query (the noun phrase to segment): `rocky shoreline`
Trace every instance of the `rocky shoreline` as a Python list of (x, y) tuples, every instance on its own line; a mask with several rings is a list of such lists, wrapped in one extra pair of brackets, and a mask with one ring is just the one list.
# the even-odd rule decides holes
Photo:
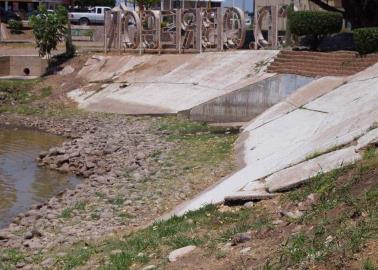
[(0, 248), (10, 248), (19, 249), (33, 254), (42, 253), (62, 245), (69, 245), (84, 239), (94, 239), (116, 231), (138, 226), (152, 220), (164, 211), (158, 189), (155, 195), (143, 188), (147, 181), (153, 181), (153, 175), (159, 174), (159, 163), (157, 159), (152, 157), (158, 153), (165, 153), (172, 148), (173, 144), (164, 140), (159, 132), (152, 131), (151, 124), (156, 120), (147, 117), (103, 116), (89, 116), (73, 118), (60, 119), (18, 116), (14, 115), (0, 115), (0, 125), (7, 126), (16, 126), (39, 129), (54, 134), (65, 136), (67, 140), (59, 147), (52, 148), (38, 157), (39, 164), (66, 173), (70, 172), (83, 177), (83, 181), (73, 189), (62, 192), (45, 203), (32, 206), (30, 210), (15, 217), (12, 223), (7, 228), (0, 230)]

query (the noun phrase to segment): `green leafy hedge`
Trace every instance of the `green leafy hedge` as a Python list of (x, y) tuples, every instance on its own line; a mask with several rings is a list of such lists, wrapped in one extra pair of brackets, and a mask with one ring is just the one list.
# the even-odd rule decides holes
[(17, 21), (17, 20), (12, 19), (8, 21), (8, 26), (12, 34), (17, 34), (21, 33), (22, 28), (23, 26), (21, 21)]
[(378, 52), (378, 27), (373, 27), (369, 28), (363, 28), (355, 29), (353, 32), (354, 41), (356, 45), (357, 49), (360, 54), (367, 54), (369, 53)]
[(292, 33), (300, 36), (303, 35), (324, 35), (329, 34), (336, 33), (340, 31), (342, 27), (342, 13), (323, 11), (298, 11), (290, 14), (289, 22), (290, 29)]

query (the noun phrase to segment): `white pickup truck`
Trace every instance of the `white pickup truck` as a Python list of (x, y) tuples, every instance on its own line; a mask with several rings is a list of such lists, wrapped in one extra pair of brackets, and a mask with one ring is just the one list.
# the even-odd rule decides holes
[(98, 24), (104, 24), (104, 19), (105, 11), (112, 9), (109, 7), (100, 6), (96, 6), (85, 11), (77, 10), (70, 11), (69, 14), (70, 21), (73, 23), (77, 23), (81, 25)]

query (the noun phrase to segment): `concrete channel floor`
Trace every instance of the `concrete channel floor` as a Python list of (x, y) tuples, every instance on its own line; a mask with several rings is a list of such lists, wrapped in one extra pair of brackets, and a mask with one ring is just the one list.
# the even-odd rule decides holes
[(80, 108), (93, 111), (134, 114), (168, 114), (190, 109), (214, 98), (226, 94), (274, 75), (263, 71), (278, 51), (264, 51), (241, 50), (237, 51), (213, 52), (198, 54), (173, 55), (169, 54), (158, 55), (92, 56), (77, 75), (90, 83), (102, 84), (102, 88), (97, 91), (93, 90), (77, 89), (67, 95), (77, 102)]
[(341, 166), (352, 163), (361, 158), (361, 151), (371, 143), (378, 140), (377, 124), (378, 116), (378, 64), (377, 64), (355, 75), (346, 78), (326, 77), (316, 80), (298, 90), (283, 101), (277, 104), (246, 125), (238, 143), (241, 150), (239, 154), (244, 156), (244, 167), (229, 177), (205, 191), (193, 199), (179, 206), (171, 214), (180, 215), (190, 210), (195, 210), (208, 203), (219, 203), (227, 199), (238, 199), (243, 198), (251, 200), (271, 197), (274, 192), (289, 189), (304, 182), (310, 177), (322, 172), (326, 172)]

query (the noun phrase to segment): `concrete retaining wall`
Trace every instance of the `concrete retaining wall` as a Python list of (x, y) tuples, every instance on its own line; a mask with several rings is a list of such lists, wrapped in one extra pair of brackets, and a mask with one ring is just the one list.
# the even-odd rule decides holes
[(242, 122), (249, 121), (283, 99), (284, 98), (299, 88), (307, 84), (313, 80), (313, 78), (296, 75), (286, 74), (281, 74), (266, 79), (250, 85), (223, 96), (218, 97), (191, 109), (188, 114), (190, 119), (198, 121), (215, 122)]
[(42, 59), (38, 56), (0, 56), (0, 76), (39, 76), (43, 75), (46, 71), (48, 64), (46, 59)]

